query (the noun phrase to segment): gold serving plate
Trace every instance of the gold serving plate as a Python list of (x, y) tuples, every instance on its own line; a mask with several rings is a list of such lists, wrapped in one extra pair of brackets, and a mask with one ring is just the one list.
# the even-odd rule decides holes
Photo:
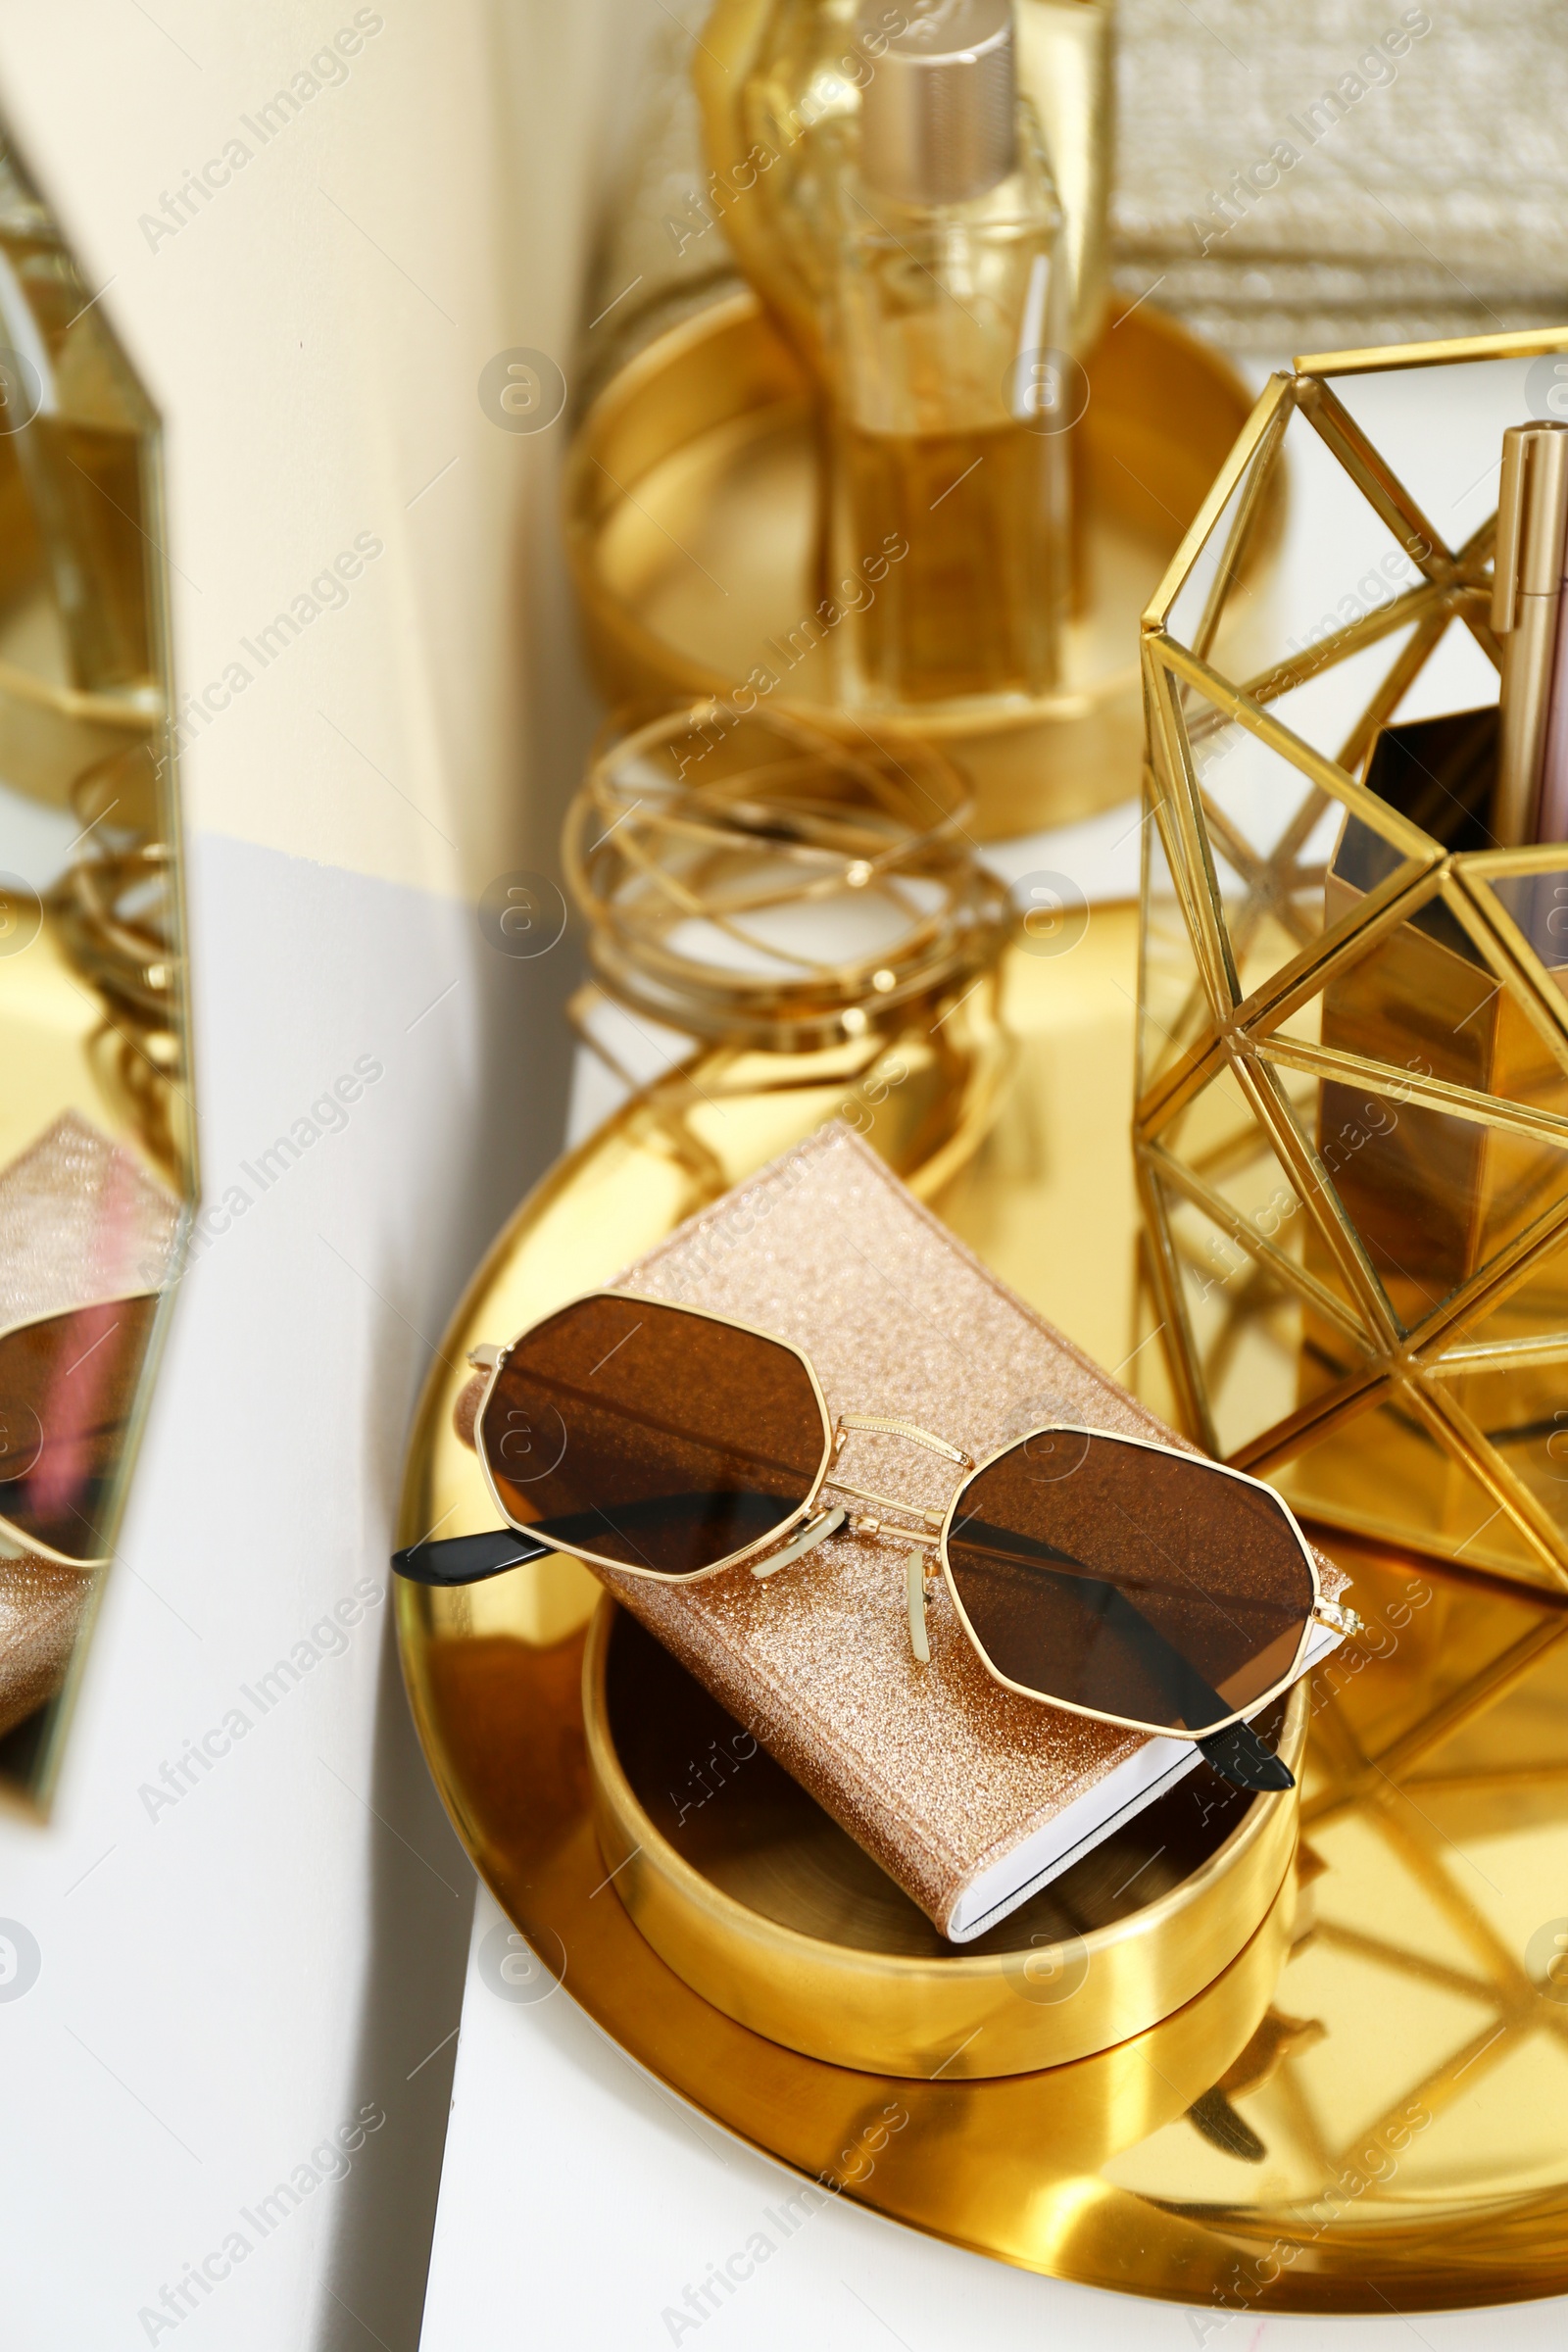
[[(1144, 2033), (1080, 2061), (993, 2081), (869, 2073), (789, 2050), (692, 1989), (635, 1927), (599, 1847), (581, 1696), (584, 1636), (600, 1588), (569, 1560), (542, 1562), (464, 1592), (397, 1591), (404, 1672), (430, 1770), (477, 1869), (566, 1988), (643, 2067), (728, 2130), (870, 2209), (995, 2257), (1069, 2279), (1200, 2304), (1245, 2351), (1267, 2312), (1407, 2312), (1490, 2304), (1568, 2290), (1568, 1607), (1554, 1598), (1320, 1534), (1350, 1574), (1370, 1635), (1312, 1680), (1298, 1868), (1251, 1940), (1208, 1989)], [(930, 1190), (933, 1204), (998, 1272), (1126, 1380), (1160, 1366), (1157, 1347), (1133, 1348), (1137, 1212), (1125, 1143), (1131, 1085), (1136, 915), (1100, 908), (1069, 955), (1011, 954), (1004, 978), (1018, 1073), (999, 1114)], [(623, 1108), (522, 1204), (453, 1320), (410, 1443), (399, 1541), (491, 1525), (476, 1463), (450, 1425), (465, 1353), (610, 1275), (713, 1195), (858, 1097), (851, 1080), (796, 1092), (762, 1084), (764, 1059), (709, 1053)], [(916, 1126), (899, 1123), (896, 1089), (862, 1132), (917, 1174)]]
[[(760, 669), (777, 678), (776, 699), (831, 733), (858, 733), (835, 703), (831, 638), (811, 623), (824, 590), (814, 577), (818, 466), (810, 386), (800, 363), (750, 293), (727, 298), (657, 338), (616, 374), (583, 418), (566, 466), (565, 522), (568, 554), (596, 681), (612, 706), (724, 696)], [(878, 736), (934, 741), (974, 778), (979, 837), (1004, 838), (1073, 820), (1130, 798), (1140, 789), (1143, 720), (1137, 657), (1139, 614), (1200, 504), (1250, 405), (1245, 387), (1223, 357), (1147, 305), (1119, 319), (1089, 357), (1090, 402), (1075, 432), (1081, 611), (1067, 630), (1063, 687), (1040, 701), (1008, 700), (986, 717), (924, 714), (904, 724), (875, 713)], [(1265, 562), (1284, 509), (1277, 487), (1249, 560)]]

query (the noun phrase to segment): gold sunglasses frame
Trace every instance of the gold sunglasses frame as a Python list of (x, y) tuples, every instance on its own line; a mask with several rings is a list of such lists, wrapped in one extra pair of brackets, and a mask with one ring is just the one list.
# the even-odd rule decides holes
[[(910, 1545), (905, 1576), (912, 1648), (920, 1664), (930, 1659), (924, 1632), (924, 1589), (935, 1553), (963, 1633), (988, 1676), (1001, 1687), (1040, 1704), (1151, 1737), (1203, 1740), (1260, 1712), (1298, 1680), (1314, 1625), (1344, 1636), (1361, 1630), (1357, 1614), (1325, 1597), (1317, 1558), (1289, 1505), (1264, 1480), (1183, 1447), (1077, 1423), (1046, 1422), (1009, 1438), (977, 1460), (945, 1439), (902, 1418), (860, 1413), (832, 1415), (810, 1355), (793, 1341), (743, 1320), (690, 1303), (606, 1287), (584, 1293), (530, 1324), (504, 1347), (472, 1349), (468, 1361), (488, 1375), (473, 1420), (474, 1447), (490, 1497), (509, 1527), (549, 1548), (597, 1568), (663, 1584), (694, 1586), (748, 1563), (759, 1580), (795, 1563), (846, 1523), (856, 1534), (893, 1538)], [(1009, 1679), (993, 1663), (977, 1635), (956, 1588), (948, 1547), (956, 1514), (972, 1484), (999, 1460), (1044, 1435), (1092, 1437), (1165, 1456), (1262, 1493), (1285, 1521), (1307, 1568), (1312, 1593), (1289, 1671), (1246, 1707), (1192, 1730), (1123, 1716), (1046, 1694)], [(512, 1351), (533, 1333), (572, 1308), (601, 1298), (655, 1307), (714, 1322), (780, 1348), (796, 1358), (808, 1375), (823, 1427), (823, 1453), (807, 1497), (765, 1536), (700, 1570), (672, 1573), (637, 1566), (564, 1543), (513, 1517), (501, 1495), (486, 1450), (483, 1420)], [(944, 1509), (886, 1496), (831, 1476), (845, 1442), (856, 1430), (898, 1436), (959, 1464), (963, 1474)], [(817, 1513), (825, 1490), (876, 1506), (858, 1514), (837, 1504)], [(899, 1514), (900, 1525), (880, 1515), (888, 1510)]]

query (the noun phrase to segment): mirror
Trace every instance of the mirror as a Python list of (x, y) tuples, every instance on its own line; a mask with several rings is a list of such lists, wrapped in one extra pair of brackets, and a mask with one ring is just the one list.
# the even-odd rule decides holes
[(190, 1088), (158, 420), (97, 298), (8, 139), (0, 143), (0, 1789), (47, 1806), (97, 1595), (112, 1555), (197, 1183)]

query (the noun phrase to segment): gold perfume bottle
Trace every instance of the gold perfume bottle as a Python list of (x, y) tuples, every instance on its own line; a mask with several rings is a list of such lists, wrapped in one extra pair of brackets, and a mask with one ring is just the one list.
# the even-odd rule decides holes
[[(814, 369), (821, 362), (822, 296), (833, 268), (828, 194), (841, 156), (854, 142), (862, 96), (875, 62), (856, 44), (857, 0), (715, 0), (690, 60), (710, 168), (699, 216), (722, 220), (724, 238), (797, 350)], [(1066, 221), (1066, 347), (1081, 360), (1102, 330), (1109, 294), (1107, 214), (1113, 150), (1114, 30), (1112, 0), (1014, 0), (1019, 84), (1036, 111)], [(942, 15), (929, 1), (880, 0), (868, 17), (872, 27), (891, 32), (902, 20)], [(673, 233), (685, 235), (684, 215)]]
[(837, 185), (838, 246), (826, 326), (833, 411), (830, 438), (831, 581), (863, 572), (866, 561), (888, 563), (874, 594), (851, 608), (839, 632), (841, 698), (853, 707), (961, 705), (981, 698), (1040, 696), (1055, 683), (1069, 579), (1067, 429), (1073, 420), (1075, 370), (1064, 350), (1066, 279), (1062, 216), (1032, 111), (1018, 99), (1012, 13), (1007, 0), (951, 0), (885, 32), (872, 0), (856, 26), (868, 71), (860, 93), (858, 158), (846, 162)]
[(113, 698), (127, 720), (150, 729), (160, 713), (147, 577), (148, 539), (136, 520), (145, 496), (144, 442), (156, 418), (100, 310), (85, 296), (74, 259), (14, 155), (0, 152), (0, 498), (16, 483), (27, 517), (7, 514), (11, 537), (35, 544), (56, 618), (46, 637), (37, 615), (17, 654), (24, 670), (58, 631), (58, 653), (73, 687)]

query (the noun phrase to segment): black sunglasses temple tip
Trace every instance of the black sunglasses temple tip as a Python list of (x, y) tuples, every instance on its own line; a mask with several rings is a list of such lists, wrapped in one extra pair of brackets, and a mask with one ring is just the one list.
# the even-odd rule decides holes
[(552, 1547), (510, 1527), (478, 1534), (434, 1541), (425, 1540), (393, 1554), (390, 1562), (395, 1573), (410, 1581), (436, 1588), (453, 1588), (470, 1585), (544, 1556)]
[(1240, 1721), (1196, 1741), (1200, 1754), (1221, 1777), (1246, 1791), (1260, 1793), (1288, 1790), (1296, 1786), (1295, 1775), (1278, 1755), (1266, 1747), (1249, 1724)]

